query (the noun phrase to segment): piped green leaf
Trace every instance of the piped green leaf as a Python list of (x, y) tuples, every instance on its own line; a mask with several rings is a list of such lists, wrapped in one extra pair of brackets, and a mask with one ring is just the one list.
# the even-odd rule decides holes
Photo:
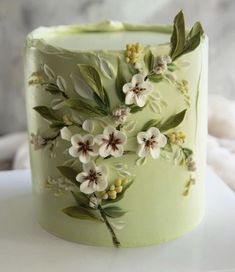
[(184, 119), (185, 115), (187, 110), (186, 109), (178, 113), (177, 114), (170, 117), (165, 121), (158, 127), (161, 132), (164, 132), (168, 130), (176, 127), (180, 124), (181, 124)]
[(170, 55), (173, 60), (175, 60), (182, 52), (184, 48), (185, 42), (185, 27), (184, 16), (182, 10), (176, 15), (176, 16), (174, 19), (173, 34), (172, 32), (171, 41), (171, 50)]
[(154, 60), (154, 55), (153, 55), (151, 50), (149, 49), (148, 49), (145, 54), (144, 58), (144, 62), (149, 72), (153, 70), (154, 66), (155, 58)]
[(125, 83), (126, 83), (126, 78), (125, 80), (124, 74), (121, 67), (121, 62), (120, 58), (118, 58), (117, 71), (117, 75), (115, 83), (116, 87), (117, 95), (120, 101), (120, 102), (124, 102), (125, 100), (125, 94), (124, 94), (122, 89)]
[(152, 127), (158, 127), (159, 123), (160, 124), (159, 120), (154, 119), (150, 119), (152, 120), (147, 121), (142, 128), (141, 131), (145, 131)]
[(58, 166), (57, 168), (62, 175), (63, 176), (73, 183), (74, 184), (79, 187), (79, 184), (76, 179), (77, 173), (78, 175), (77, 171), (70, 167), (66, 166)]
[(124, 215), (126, 212), (121, 209), (120, 207), (114, 206), (107, 206), (109, 207), (104, 207), (103, 210), (106, 215), (107, 216), (113, 218), (118, 218)]
[(52, 122), (55, 121), (59, 121), (59, 117), (58, 119), (55, 113), (56, 112), (51, 109), (45, 106), (35, 106), (37, 107), (32, 108), (36, 111), (45, 119), (48, 121)]
[(104, 97), (103, 89), (101, 79), (99, 75), (99, 74), (95, 68), (89, 65), (85, 64), (78, 64), (79, 69), (82, 76), (84, 80), (96, 94), (97, 95), (99, 96), (102, 101), (103, 101)]
[(103, 221), (99, 218), (89, 210), (86, 209), (81, 207), (76, 206), (72, 206), (64, 209), (63, 210), (64, 213), (73, 218), (75, 218), (83, 220), (88, 220), (101, 222)]
[(197, 34), (198, 34), (199, 32), (201, 37), (204, 33), (204, 31), (200, 22), (196, 22), (192, 28), (191, 29), (188, 35), (188, 38), (191, 38)]

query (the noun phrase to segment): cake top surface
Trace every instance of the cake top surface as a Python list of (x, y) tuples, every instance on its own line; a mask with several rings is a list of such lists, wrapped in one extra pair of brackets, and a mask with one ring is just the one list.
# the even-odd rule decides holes
[(169, 43), (172, 30), (172, 26), (148, 25), (134, 25), (111, 21), (107, 21), (95, 24), (71, 26), (43, 27), (38, 28), (28, 35), (28, 41), (37, 40), (43, 41), (43, 43), (67, 50), (122, 50), (126, 44), (138, 41), (145, 46), (150, 45), (156, 46), (160, 44)]

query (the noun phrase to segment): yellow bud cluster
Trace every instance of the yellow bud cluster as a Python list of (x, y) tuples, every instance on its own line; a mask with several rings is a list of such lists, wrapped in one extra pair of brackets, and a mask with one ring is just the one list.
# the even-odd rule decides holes
[(184, 132), (180, 131), (181, 132), (174, 132), (169, 135), (169, 137), (170, 143), (175, 144), (180, 144), (184, 142), (186, 137), (186, 134)]
[(141, 44), (139, 43), (135, 43), (137, 44), (127, 44), (126, 47), (126, 55), (125, 53), (126, 58), (126, 62), (128, 63), (135, 64), (138, 60), (140, 52), (142, 48)]
[(112, 200), (116, 199), (118, 194), (121, 193), (123, 189), (123, 185), (125, 185), (127, 183), (127, 179), (125, 179), (117, 178), (112, 186), (111, 184), (109, 188), (107, 191), (100, 192), (100, 197), (105, 200), (106, 199), (112, 199)]

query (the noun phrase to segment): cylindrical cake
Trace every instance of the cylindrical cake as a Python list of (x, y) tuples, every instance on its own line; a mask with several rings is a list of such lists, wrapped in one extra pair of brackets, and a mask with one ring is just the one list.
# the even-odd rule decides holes
[(207, 125), (207, 39), (199, 22), (189, 31), (185, 29), (183, 15), (181, 11), (175, 18), (173, 26), (134, 25), (117, 22), (107, 22), (90, 25), (39, 28), (28, 35), (26, 43), (25, 60), (26, 94), (33, 190), (35, 202), (35, 213), (41, 226), (55, 235), (65, 239), (91, 245), (133, 247), (162, 243), (180, 236), (190, 231), (198, 225), (204, 215), (204, 193)]

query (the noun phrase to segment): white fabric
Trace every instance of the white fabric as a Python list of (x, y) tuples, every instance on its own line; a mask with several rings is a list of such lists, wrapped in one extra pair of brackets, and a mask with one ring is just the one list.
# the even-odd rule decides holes
[[(222, 179), (235, 191), (235, 102), (232, 101), (217, 95), (212, 95), (209, 97), (208, 112), (208, 129), (209, 133), (208, 138), (208, 143), (207, 162)], [(4, 136), (0, 138), (0, 169), (4, 169), (4, 165), (9, 167), (8, 161), (12, 162), (13, 169), (20, 169), (29, 168), (29, 160), (27, 140), (27, 136), (25, 132), (20, 132)]]

